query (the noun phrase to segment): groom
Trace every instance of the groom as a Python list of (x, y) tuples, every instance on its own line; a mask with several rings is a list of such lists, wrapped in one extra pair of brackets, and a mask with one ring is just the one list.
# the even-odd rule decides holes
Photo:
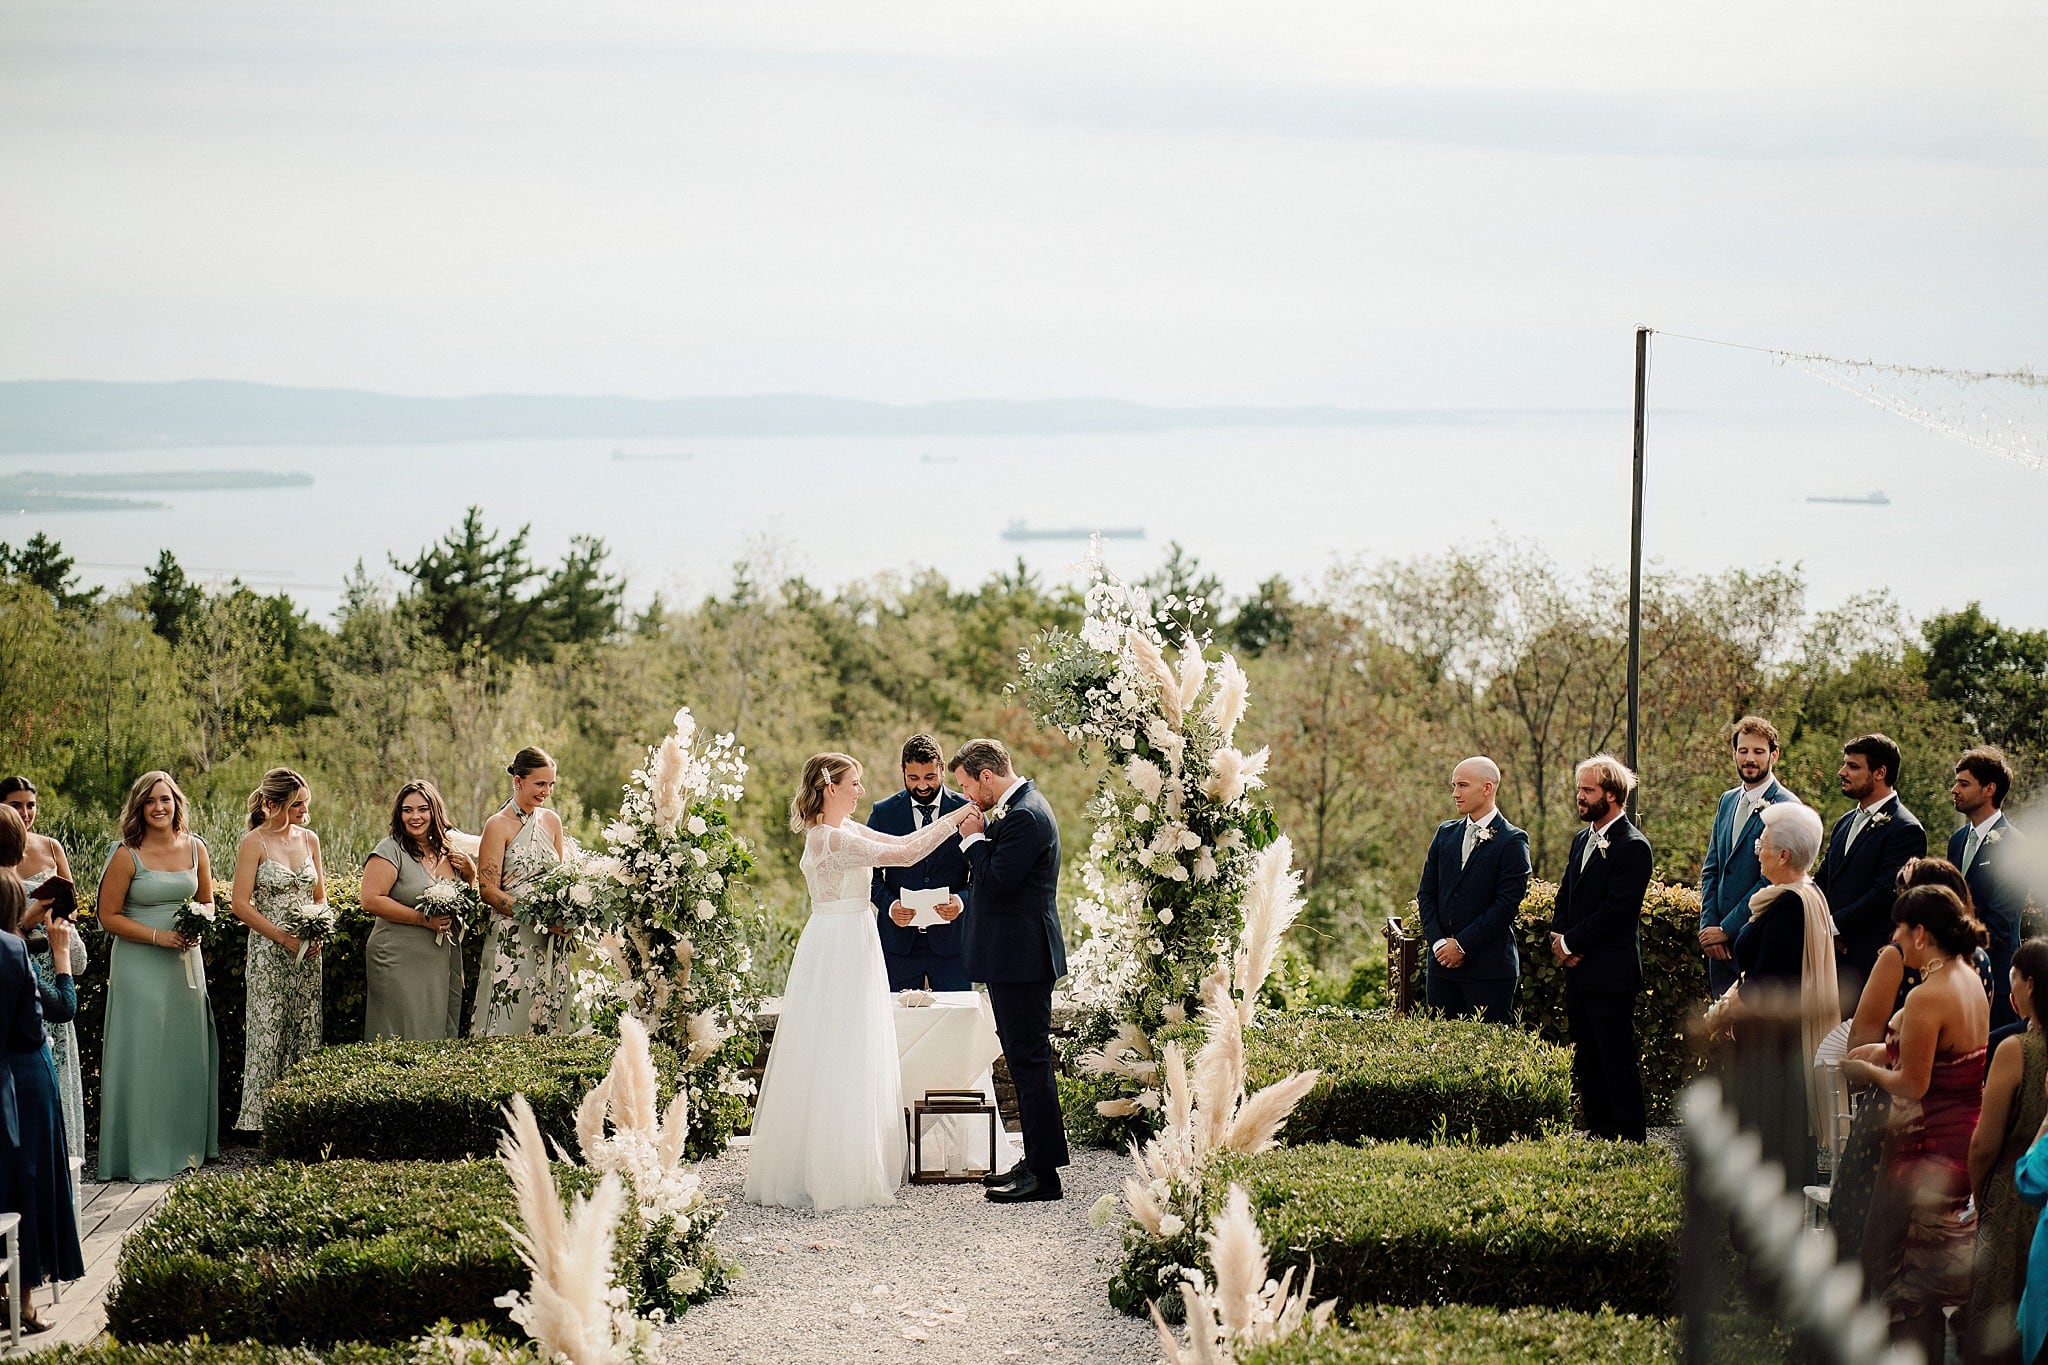
[(1051, 999), (1054, 982), (1067, 971), (1063, 939), (1055, 903), (1061, 851), (1053, 810), (1031, 782), (1014, 775), (1009, 754), (999, 740), (975, 739), (963, 744), (948, 764), (958, 787), (976, 806), (962, 826), (961, 850), (970, 864), (971, 912), (966, 918), (968, 968), (973, 980), (986, 984), (999, 1039), (1018, 1098), (1025, 1157), (1008, 1172), (985, 1177), (987, 1199), (1001, 1203), (1062, 1199), (1059, 1169), (1070, 1161), (1057, 1094), (1051, 1038)]

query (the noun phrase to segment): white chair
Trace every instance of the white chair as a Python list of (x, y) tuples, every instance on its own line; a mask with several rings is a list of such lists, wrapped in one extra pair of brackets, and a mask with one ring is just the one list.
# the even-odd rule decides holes
[(4, 1257), (7, 1279), (8, 1320), (11, 1348), (18, 1351), (21, 1341), (21, 1280), (18, 1251), (20, 1214), (11, 1212), (0, 1214), (0, 1247), (4, 1247)]

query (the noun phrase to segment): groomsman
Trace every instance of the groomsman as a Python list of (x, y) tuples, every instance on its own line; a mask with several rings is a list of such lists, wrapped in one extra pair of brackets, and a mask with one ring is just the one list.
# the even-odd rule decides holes
[(1626, 818), (1625, 804), (1637, 778), (1620, 760), (1602, 753), (1579, 764), (1575, 774), (1577, 812), (1588, 827), (1575, 838), (1556, 901), (1550, 936), (1552, 956), (1564, 966), (1568, 1035), (1573, 1048), (1573, 1079), (1590, 1133), (1597, 1137), (1642, 1142), (1646, 1137), (1646, 1115), (1634, 1011), (1643, 983), (1638, 924), (1652, 874), (1653, 854), (1649, 840)]
[(1851, 1009), (1880, 951), (1892, 934), (1891, 912), (1897, 875), (1908, 860), (1926, 855), (1926, 830), (1896, 794), (1902, 754), (1894, 740), (1875, 732), (1851, 740), (1844, 747), (1844, 759), (1838, 773), (1842, 793), (1857, 805), (1835, 823), (1816, 883), (1826, 896), (1836, 928), (1838, 949), (1849, 969), (1842, 973), (1842, 989)]
[(1532, 871), (1526, 834), (1505, 820), (1495, 805), (1501, 770), (1488, 758), (1475, 756), (1456, 765), (1451, 778), (1452, 799), (1460, 818), (1440, 824), (1428, 852), (1417, 894), (1418, 913), (1432, 954), (1427, 967), (1427, 1005), (1451, 1017), (1479, 1016), (1491, 1023), (1512, 1026), (1519, 969), (1513, 925)]
[(2019, 874), (2017, 848), (2022, 833), (2003, 815), (2002, 806), (2013, 782), (2012, 768), (2003, 752), (1992, 745), (1969, 749), (1958, 761), (1951, 790), (1954, 808), (1967, 822), (1948, 839), (1947, 858), (1961, 870), (1968, 884), (1976, 916), (1989, 929), (1994, 993), (1990, 1027), (1995, 1030), (2017, 1022), (2007, 989), (2008, 973), (2021, 932), (2021, 918), (2028, 892)]
[(1710, 989), (1717, 998), (1734, 984), (1739, 974), (1733, 959), (1733, 941), (1749, 917), (1749, 898), (1766, 885), (1754, 847), (1763, 830), (1761, 814), (1767, 805), (1798, 800), (1773, 774), (1780, 750), (1778, 731), (1765, 719), (1751, 715), (1738, 720), (1731, 739), (1739, 783), (1721, 796), (1706, 853), (1700, 885), (1702, 908), (1698, 939), (1706, 956)]
[[(964, 926), (956, 922), (921, 928), (910, 927), (914, 911), (902, 905), (901, 892), (946, 887), (954, 893), (945, 914), (956, 921), (964, 907), (970, 865), (956, 842), (949, 840), (921, 861), (907, 868), (877, 868), (872, 877), (871, 894), (891, 992), (913, 989), (960, 991), (972, 990), (963, 949)], [(945, 788), (941, 772), (943, 753), (934, 737), (919, 733), (905, 742), (899, 755), (904, 790), (875, 804), (868, 825), (877, 832), (908, 836), (966, 803), (966, 798)]]

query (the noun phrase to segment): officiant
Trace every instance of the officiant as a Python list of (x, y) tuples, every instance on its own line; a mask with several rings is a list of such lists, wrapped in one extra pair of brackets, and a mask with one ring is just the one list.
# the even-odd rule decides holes
[[(957, 841), (949, 840), (920, 862), (906, 868), (876, 868), (871, 889), (890, 990), (971, 991), (964, 955), (965, 926), (956, 921), (965, 908), (969, 864)], [(964, 804), (965, 798), (945, 787), (942, 772), (942, 750), (934, 737), (922, 733), (907, 739), (900, 752), (903, 791), (876, 803), (868, 820), (869, 829), (893, 835), (909, 835)], [(915, 910), (903, 904), (903, 893), (948, 888), (952, 898), (937, 910), (944, 922), (924, 927), (914, 926)]]

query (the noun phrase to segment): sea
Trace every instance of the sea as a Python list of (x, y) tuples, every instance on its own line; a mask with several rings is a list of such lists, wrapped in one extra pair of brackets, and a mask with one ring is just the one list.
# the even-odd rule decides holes
[[(141, 510), (14, 514), (0, 519), (0, 539), (17, 544), (39, 530), (59, 540), (88, 583), (129, 583), (167, 547), (195, 577), (287, 592), (317, 619), (331, 616), (354, 564), (397, 586), (393, 566), (450, 531), (471, 504), (501, 533), (530, 527), (530, 549), (543, 563), (558, 559), (576, 534), (603, 538), (636, 606), (658, 592), (672, 604), (726, 591), (744, 560), (757, 580), (800, 575), (823, 587), (931, 568), (962, 588), (1021, 565), (1050, 583), (1079, 582), (1089, 529), (1143, 530), (1105, 545), (1111, 571), (1137, 578), (1157, 567), (1174, 541), (1238, 596), (1275, 574), (1311, 586), (1338, 564), (1432, 555), (1509, 540), (1540, 550), (1569, 571), (1628, 565), (1633, 437), (1629, 412), (1407, 414), (1364, 425), (1013, 436), (502, 440), (442, 444), (233, 446), (0, 455), (0, 474), (242, 470), (308, 474), (306, 486), (143, 493), (165, 505)], [(1917, 616), (1978, 601), (1997, 620), (2034, 629), (2048, 625), (2048, 476), (1885, 414), (1857, 408), (1814, 414), (1656, 412), (1647, 430), (1643, 550), (1651, 568), (1690, 575), (1798, 566), (1815, 608), (1885, 589)], [(1005, 539), (1012, 523), (1074, 539)], [(1881, 495), (1884, 502), (1808, 502), (1808, 498)]]

